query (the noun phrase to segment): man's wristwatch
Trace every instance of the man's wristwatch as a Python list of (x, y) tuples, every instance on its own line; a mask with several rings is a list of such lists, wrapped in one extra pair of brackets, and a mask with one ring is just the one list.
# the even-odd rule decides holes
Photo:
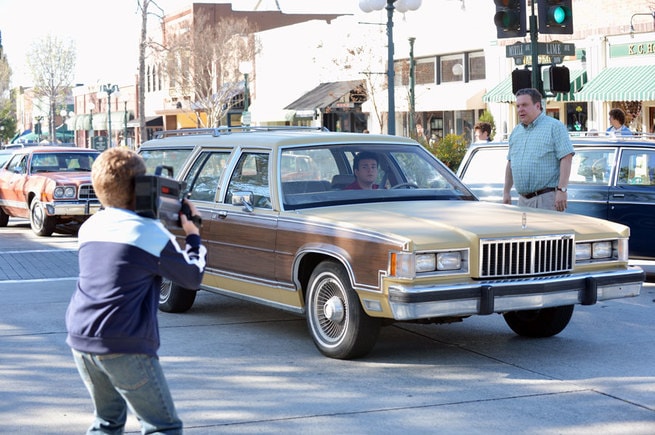
[(567, 192), (567, 187), (557, 187), (556, 190), (563, 192)]

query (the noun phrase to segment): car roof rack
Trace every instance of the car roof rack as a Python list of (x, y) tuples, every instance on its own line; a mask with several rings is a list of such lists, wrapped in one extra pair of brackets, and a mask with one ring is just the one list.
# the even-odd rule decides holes
[(222, 126), (215, 128), (197, 128), (170, 130), (159, 131), (155, 133), (154, 138), (157, 139), (161, 139), (169, 137), (173, 137), (197, 135), (208, 135), (216, 137), (234, 133), (249, 133), (260, 132), (283, 131), (330, 131), (324, 127), (290, 126), (246, 126), (232, 127)]

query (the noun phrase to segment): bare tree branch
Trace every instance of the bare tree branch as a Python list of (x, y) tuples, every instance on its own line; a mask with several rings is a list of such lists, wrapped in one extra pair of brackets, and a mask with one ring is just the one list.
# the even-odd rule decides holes
[(56, 141), (56, 127), (55, 122), (57, 114), (57, 108), (59, 104), (65, 104), (65, 99), (70, 91), (76, 60), (76, 49), (73, 40), (65, 42), (54, 36), (48, 35), (33, 44), (27, 59), (27, 65), (31, 72), (34, 83), (34, 93), (36, 98), (48, 104), (49, 131), (51, 140)]
[(196, 23), (184, 22), (170, 30), (166, 43), (165, 62), (171, 95), (178, 99), (183, 109), (189, 111), (191, 116), (197, 112), (204, 112), (207, 118), (206, 127), (218, 127), (228, 112), (238, 101), (235, 97), (242, 93), (243, 87), (239, 66), (241, 62), (253, 60), (258, 49), (258, 43), (254, 34), (255, 30), (247, 20), (230, 17), (220, 17), (217, 22), (211, 22), (209, 17), (196, 17)]

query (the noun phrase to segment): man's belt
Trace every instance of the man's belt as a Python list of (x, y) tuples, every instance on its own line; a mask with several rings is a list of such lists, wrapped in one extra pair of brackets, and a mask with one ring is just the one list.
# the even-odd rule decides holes
[(534, 192), (526, 193), (521, 193), (520, 195), (527, 199), (530, 199), (543, 194), (550, 192), (556, 191), (556, 188), (552, 187), (548, 187)]

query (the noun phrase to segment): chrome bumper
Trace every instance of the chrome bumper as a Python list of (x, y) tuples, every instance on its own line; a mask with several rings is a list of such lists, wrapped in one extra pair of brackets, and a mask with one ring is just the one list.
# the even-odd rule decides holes
[(70, 202), (53, 202), (44, 204), (46, 209), (47, 215), (52, 216), (81, 216), (93, 214), (100, 210), (101, 206), (100, 202), (75, 201)]
[(528, 310), (576, 304), (593, 305), (598, 301), (639, 296), (645, 276), (644, 270), (632, 266), (624, 270), (616, 270), (597, 273), (585, 273), (493, 281), (484, 281), (459, 285), (429, 286), (405, 286), (394, 284), (389, 287), (389, 301), (394, 319), (399, 320), (425, 319), (434, 317), (480, 315), (521, 310)]

